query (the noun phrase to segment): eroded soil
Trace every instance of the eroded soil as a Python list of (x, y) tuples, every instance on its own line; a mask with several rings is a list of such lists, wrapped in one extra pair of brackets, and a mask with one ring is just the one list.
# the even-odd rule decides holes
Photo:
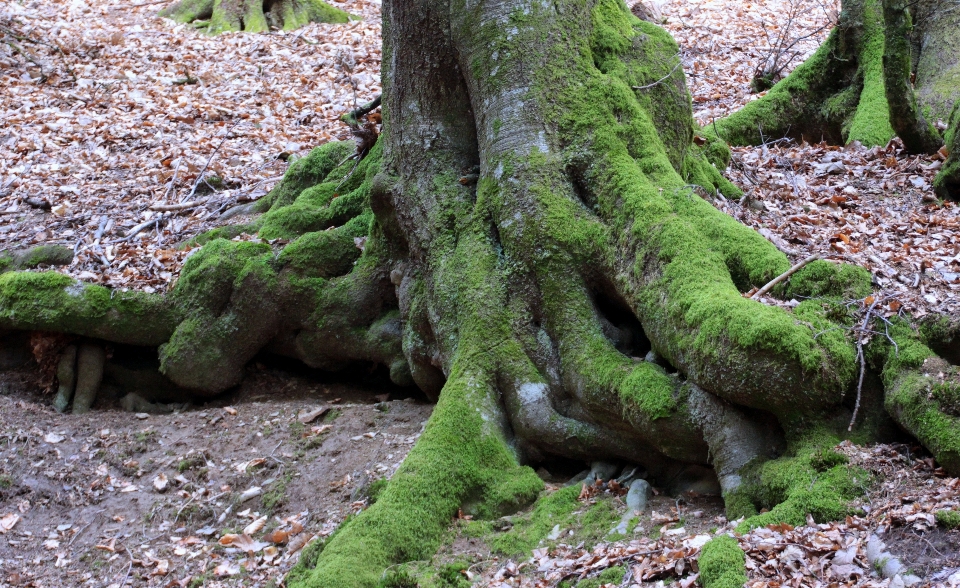
[[(136, 415), (107, 404), (86, 415), (57, 414), (37, 387), (35, 371), (0, 372), (0, 529), (0, 586), (66, 587), (71, 586), (264, 586), (281, 579), (310, 538), (329, 534), (347, 515), (367, 505), (365, 490), (375, 480), (392, 474), (419, 435), (433, 407), (402, 390), (375, 381), (346, 383), (294, 374), (260, 364), (235, 394), (170, 415)], [(309, 422), (301, 422), (322, 406), (331, 410)], [(245, 554), (244, 529), (252, 542), (253, 555)], [(230, 534), (240, 535), (232, 544), (222, 545)]]

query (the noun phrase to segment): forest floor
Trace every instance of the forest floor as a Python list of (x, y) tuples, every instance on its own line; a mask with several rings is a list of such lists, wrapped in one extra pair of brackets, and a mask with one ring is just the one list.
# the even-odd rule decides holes
[[(367, 0), (333, 3), (365, 19), (344, 25), (311, 25), (295, 32), (209, 37), (156, 16), (157, 2), (23, 0), (0, 7), (0, 251), (52, 242), (75, 249), (75, 260), (60, 271), (111, 287), (163, 291), (171, 287), (189, 250), (178, 245), (222, 223), (224, 211), (265, 195), (291, 161), (324, 141), (350, 138), (337, 116), (379, 93), (380, 40), (379, 3)], [(0, 586), (262, 586), (281, 581), (307, 540), (331, 533), (347, 514), (367, 506), (366, 487), (395, 470), (428, 418), (431, 406), (364, 373), (347, 381), (282, 365), (257, 365), (232, 395), (170, 415), (133, 415), (105, 402), (87, 416), (58, 415), (31, 368), (0, 373)], [(896, 141), (883, 147), (798, 145), (773, 136), (765, 147), (735, 149), (729, 176), (747, 193), (739, 202), (715, 197), (714, 205), (763, 233), (794, 261), (815, 253), (873, 270), (886, 313), (960, 313), (960, 208), (934, 199), (930, 185), (941, 158), (903, 156)], [(530, 511), (488, 528), (478, 521), (458, 520), (434, 565), (466, 562), (466, 574), (482, 585), (543, 586), (594, 576), (613, 566), (626, 574), (613, 585), (694, 585), (696, 556), (705, 538), (731, 529), (716, 498), (655, 496), (623, 540), (609, 543), (607, 532), (627, 508), (615, 489), (578, 490), (561, 529), (550, 525), (548, 538), (529, 556), (511, 558), (505, 545), (537, 525)], [(931, 586), (960, 586), (960, 533), (937, 526), (934, 512), (959, 507), (960, 481), (947, 478), (914, 446), (839, 447), (880, 481), (863, 501), (863, 515), (832, 524), (758, 530), (742, 537), (752, 586), (888, 586), (866, 559), (867, 535), (880, 532), (892, 551)], [(753, 99), (748, 83), (756, 67), (778, 56), (785, 73), (817, 47), (835, 16), (831, 5), (809, 0), (666, 0), (656, 7), (680, 44), (697, 120), (704, 125)], [(553, 491), (574, 472), (568, 464), (540, 472)], [(149, 229), (127, 239), (130, 228), (154, 219), (169, 205), (180, 205)]]

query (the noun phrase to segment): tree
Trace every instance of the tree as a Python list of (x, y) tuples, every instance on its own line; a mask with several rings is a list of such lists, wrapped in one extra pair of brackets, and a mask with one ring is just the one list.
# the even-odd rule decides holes
[(266, 32), (272, 27), (288, 30), (296, 29), (310, 22), (320, 22), (339, 23), (347, 22), (352, 18), (349, 14), (320, 0), (180, 0), (160, 12), (160, 16), (167, 17), (183, 23), (192, 23), (212, 34), (217, 34), (225, 31)]
[[(739, 145), (758, 144), (766, 138), (787, 136), (814, 141), (826, 140), (837, 145), (858, 141), (868, 146), (885, 144), (897, 134), (910, 153), (936, 153), (945, 143), (931, 123), (938, 118), (950, 122), (950, 129), (956, 129), (958, 123), (955, 105), (960, 94), (960, 49), (956, 31), (960, 29), (960, 13), (952, 0), (923, 0), (909, 4), (903, 0), (844, 0), (837, 25), (816, 53), (762, 98), (706, 129), (731, 143)], [(939, 197), (960, 199), (960, 168), (955, 149), (935, 182)], [(946, 135), (947, 141), (955, 141), (952, 131)]]
[[(944, 318), (917, 325), (896, 317), (884, 325), (888, 336), (867, 337), (883, 299), (871, 296), (871, 275), (860, 268), (820, 260), (807, 264), (772, 289), (779, 298), (804, 300), (791, 310), (743, 296), (790, 270), (789, 260), (764, 238), (712, 207), (707, 198), (739, 193), (720, 173), (729, 151), (718, 138), (695, 126), (676, 44), (666, 31), (633, 17), (620, 0), (451, 3), (444, 0), (406, 0), (384, 3), (383, 135), (361, 160), (348, 161), (354, 146), (331, 142), (291, 166), (280, 185), (258, 205), (263, 213), (251, 226), (218, 229), (196, 239), (205, 246), (189, 259), (169, 296), (114, 292), (55, 273), (0, 274), (0, 329), (63, 331), (119, 343), (158, 346), (163, 374), (200, 395), (218, 393), (241, 381), (244, 365), (260, 350), (295, 357), (312, 366), (339, 370), (357, 361), (384, 364), (397, 384), (417, 386), (438, 403), (421, 438), (373, 506), (343, 525), (330, 541), (316, 543), (287, 581), (293, 586), (376, 586), (387, 566), (431, 556), (458, 510), (479, 517), (500, 517), (534, 501), (544, 486), (529, 465), (554, 455), (587, 461), (617, 460), (641, 466), (655, 484), (689, 470), (716, 480), (731, 517), (747, 517), (741, 527), (842, 517), (867, 480), (830, 447), (852, 426), (861, 440), (887, 437), (895, 424), (920, 440), (950, 473), (960, 474), (960, 380), (956, 368), (936, 354), (955, 360), (957, 323)], [(225, 240), (242, 231), (258, 231), (260, 243)], [(770, 92), (767, 102), (795, 82), (788, 78)], [(736, 125), (717, 123), (724, 140)], [(358, 124), (369, 107), (350, 116)]]

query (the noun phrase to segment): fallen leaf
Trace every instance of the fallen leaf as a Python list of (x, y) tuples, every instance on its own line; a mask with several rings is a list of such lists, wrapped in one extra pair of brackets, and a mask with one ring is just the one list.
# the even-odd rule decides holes
[(330, 406), (324, 406), (312, 410), (305, 413), (299, 416), (298, 420), (304, 424), (308, 424), (330, 411)]
[(57, 433), (51, 432), (45, 435), (43, 439), (47, 443), (55, 444), (63, 441), (65, 437)]
[(169, 482), (167, 476), (161, 472), (153, 479), (153, 485), (156, 490), (161, 493), (165, 492), (169, 486)]
[(8, 514), (0, 518), (0, 534), (3, 534), (11, 530), (17, 523), (20, 519), (20, 516), (16, 514)]
[(267, 520), (267, 516), (262, 516), (255, 520), (243, 529), (243, 534), (248, 535), (252, 535), (260, 531), (264, 527)]

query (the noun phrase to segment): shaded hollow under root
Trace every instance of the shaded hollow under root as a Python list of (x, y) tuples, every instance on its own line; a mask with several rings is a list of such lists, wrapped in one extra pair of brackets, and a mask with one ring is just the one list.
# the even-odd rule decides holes
[(352, 17), (347, 13), (320, 0), (180, 0), (169, 7), (161, 11), (159, 15), (184, 23), (192, 23), (211, 34), (216, 34), (227, 31), (239, 31), (256, 33), (268, 31), (272, 28), (287, 30), (297, 29), (311, 22), (340, 23), (348, 22)]

